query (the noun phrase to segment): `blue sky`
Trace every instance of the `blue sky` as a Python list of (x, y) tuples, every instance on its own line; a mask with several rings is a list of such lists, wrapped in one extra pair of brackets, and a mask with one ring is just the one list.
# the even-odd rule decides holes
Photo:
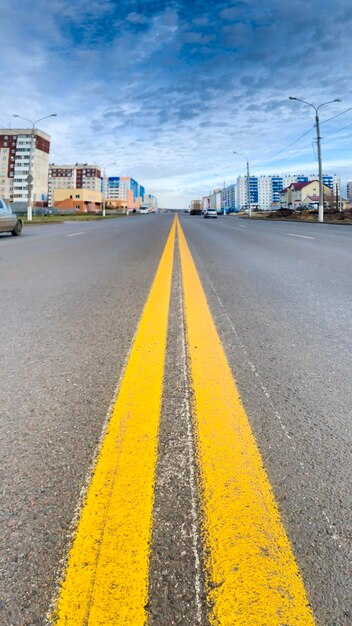
[[(102, 0), (95, 3), (90, 0), (3, 0), (0, 18), (2, 36), (0, 72), (1, 98), (0, 127), (14, 126), (13, 112), (33, 120), (56, 111), (59, 117), (44, 121), (40, 126), (52, 136), (51, 160), (57, 162), (94, 162), (105, 166), (108, 174), (132, 175), (158, 197), (162, 206), (183, 207), (213, 187), (232, 182), (245, 171), (245, 161), (232, 155), (234, 150), (249, 154), (252, 173), (317, 172), (317, 165), (312, 144), (315, 135), (313, 109), (288, 100), (289, 94), (317, 104), (342, 97), (343, 101), (321, 109), (322, 122), (352, 107), (350, 60), (352, 52), (352, 6), (350, 0), (254, 0), (224, 1)], [(344, 180), (352, 180), (351, 148), (352, 110), (322, 124), (324, 171), (341, 175)], [(273, 156), (310, 129), (306, 136), (279, 154)]]

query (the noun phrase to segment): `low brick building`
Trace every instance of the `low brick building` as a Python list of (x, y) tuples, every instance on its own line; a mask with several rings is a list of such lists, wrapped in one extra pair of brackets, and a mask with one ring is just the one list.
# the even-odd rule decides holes
[(84, 213), (100, 213), (102, 210), (102, 193), (97, 191), (79, 188), (68, 188), (66, 189), (55, 189), (53, 193), (53, 206), (61, 211)]

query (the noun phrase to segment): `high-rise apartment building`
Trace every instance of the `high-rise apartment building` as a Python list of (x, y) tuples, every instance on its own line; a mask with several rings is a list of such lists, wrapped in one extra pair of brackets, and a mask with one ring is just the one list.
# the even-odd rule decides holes
[(222, 208), (226, 211), (233, 211), (236, 207), (236, 186), (234, 183), (223, 188), (222, 193)]
[(352, 204), (352, 181), (348, 181), (350, 182), (347, 182), (347, 198), (349, 203)]
[[(240, 175), (237, 179), (236, 190), (236, 205), (238, 209), (240, 209), (247, 206), (248, 202), (247, 195), (248, 197), (247, 176), (241, 177)], [(249, 176), (250, 184), (250, 202), (251, 206), (257, 206), (259, 203), (259, 187), (258, 178), (254, 176)]]
[(144, 201), (146, 195), (144, 187), (131, 177), (112, 176), (107, 178), (105, 182), (106, 196), (106, 200), (119, 200), (127, 202), (128, 208), (131, 209), (138, 208)]
[(212, 208), (214, 209), (219, 213), (221, 212), (222, 208), (222, 198), (223, 190), (219, 188), (218, 188), (213, 190), (213, 191), (210, 195), (210, 207), (208, 208)]
[(48, 205), (52, 207), (54, 198), (54, 189), (84, 189), (97, 192), (101, 192), (101, 169), (98, 165), (84, 164), (77, 163), (73, 165), (58, 165), (53, 163), (49, 166), (48, 189)]
[(0, 129), (0, 196), (13, 205), (14, 210), (27, 209), (29, 197), (29, 187), (31, 180), (27, 177), (32, 176), (32, 195), (33, 206), (39, 206), (47, 202), (48, 184), (48, 169), (50, 145), (50, 136), (38, 129)]
[(143, 204), (147, 206), (151, 211), (152, 212), (156, 212), (158, 208), (158, 204), (157, 199), (154, 195), (149, 194), (145, 194), (144, 196), (144, 200)]
[[(256, 176), (250, 176), (250, 201), (252, 208), (257, 207), (261, 210), (269, 210), (280, 206), (280, 192), (294, 182), (306, 182), (317, 178), (317, 174), (307, 175), (289, 175), (276, 175), (270, 176), (266, 175)], [(247, 176), (239, 176), (237, 180), (236, 191), (236, 206), (238, 209), (247, 206)], [(341, 179), (335, 175), (323, 175), (323, 184), (332, 189), (335, 195), (337, 192), (341, 196)]]

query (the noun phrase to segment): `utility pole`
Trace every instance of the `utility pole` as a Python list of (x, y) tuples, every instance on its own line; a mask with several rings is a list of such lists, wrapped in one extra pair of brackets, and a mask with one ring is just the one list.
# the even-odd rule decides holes
[(321, 148), (320, 125), (319, 121), (318, 108), (316, 108), (316, 115), (315, 119), (316, 121), (317, 143), (318, 164), (319, 180), (319, 210), (318, 221), (323, 223), (324, 217), (324, 192), (322, 176), (322, 163)]
[(250, 219), (251, 217), (251, 207), (250, 190), (250, 179), (249, 166), (249, 162), (247, 157), (247, 195), (249, 214)]
[(106, 197), (105, 182), (106, 177), (105, 172), (105, 166), (103, 169), (103, 187), (102, 192), (103, 190), (102, 207), (102, 216), (105, 217), (106, 215)]
[(302, 99), (290, 96), (289, 99), (301, 102), (310, 106), (315, 110), (315, 121), (317, 136), (318, 165), (319, 167), (319, 210), (318, 221), (323, 223), (324, 219), (324, 193), (323, 189), (322, 168), (321, 141), (320, 130), (320, 124), (318, 111), (322, 107), (335, 102), (341, 102), (341, 99), (335, 99), (332, 101), (320, 104), (319, 106), (315, 106), (315, 105)]

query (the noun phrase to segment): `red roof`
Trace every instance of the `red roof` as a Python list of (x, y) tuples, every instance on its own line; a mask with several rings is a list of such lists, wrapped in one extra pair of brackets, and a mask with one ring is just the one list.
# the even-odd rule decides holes
[(280, 193), (286, 193), (290, 187), (292, 189), (295, 191), (301, 190), (301, 189), (310, 184), (313, 182), (319, 182), (319, 181), (315, 179), (313, 180), (302, 182), (294, 182), (290, 184), (288, 188), (283, 189)]
[(301, 182), (291, 183), (290, 187), (294, 189), (295, 191), (300, 190), (313, 182), (319, 182), (316, 180), (310, 180), (312, 181)]

